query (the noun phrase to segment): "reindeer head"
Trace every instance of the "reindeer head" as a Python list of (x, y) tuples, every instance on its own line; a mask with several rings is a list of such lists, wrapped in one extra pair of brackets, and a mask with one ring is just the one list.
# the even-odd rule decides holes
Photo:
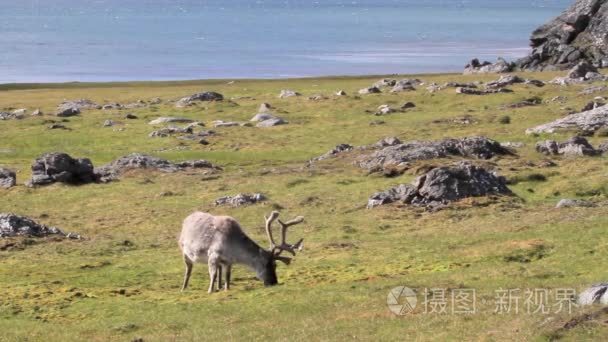
[[(273, 211), (269, 217), (264, 216), (266, 232), (270, 243), (270, 247), (268, 251), (266, 251), (266, 266), (264, 270), (257, 275), (262, 280), (266, 286), (276, 285), (278, 282), (276, 274), (276, 260), (278, 260), (288, 265), (289, 265), (292, 259), (288, 257), (281, 256), (280, 254), (285, 250), (295, 256), (297, 251), (301, 250), (303, 239), (301, 239), (295, 244), (287, 244), (286, 239), (287, 229), (291, 226), (304, 222), (304, 217), (299, 216), (287, 222), (283, 222), (279, 219), (278, 221), (279, 212)], [(281, 227), (281, 241), (280, 245), (276, 245), (272, 232), (272, 224), (276, 219)]]

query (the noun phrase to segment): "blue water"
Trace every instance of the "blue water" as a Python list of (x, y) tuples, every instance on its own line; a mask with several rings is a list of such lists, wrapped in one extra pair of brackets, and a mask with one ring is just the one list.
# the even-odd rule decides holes
[(497, 55), (513, 59), (526, 54), (530, 32), (545, 21), (557, 15), (569, 5), (570, 0), (394, 0), (332, 0), (324, 1), (282, 0), (236, 0), (232, 1), (172, 0), (0, 0), (0, 83), (21, 82), (105, 81), (228, 78), (263, 78), (338, 75), (459, 71), (473, 56), (493, 60)]

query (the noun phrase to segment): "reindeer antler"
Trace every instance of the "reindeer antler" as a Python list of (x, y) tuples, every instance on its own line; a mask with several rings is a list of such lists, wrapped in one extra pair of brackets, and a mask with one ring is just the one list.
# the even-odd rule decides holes
[(303, 239), (301, 239), (295, 244), (287, 244), (286, 239), (287, 229), (291, 226), (304, 222), (304, 217), (299, 216), (287, 222), (283, 222), (279, 219), (278, 221), (281, 227), (281, 243), (278, 247), (275, 243), (272, 235), (271, 226), (274, 221), (278, 218), (279, 214), (277, 211), (273, 211), (268, 218), (264, 215), (266, 222), (266, 229), (267, 235), (270, 241), (271, 246), (270, 248), (275, 256), (279, 256), (284, 250), (290, 253), (295, 256), (296, 254), (296, 250), (301, 250), (302, 246)]

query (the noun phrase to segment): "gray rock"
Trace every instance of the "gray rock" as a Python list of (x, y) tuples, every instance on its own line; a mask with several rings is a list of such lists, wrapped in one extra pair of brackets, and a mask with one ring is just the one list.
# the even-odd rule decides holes
[(606, 105), (606, 103), (597, 101), (590, 101), (592, 102), (588, 102), (581, 110), (581, 112), (583, 112), (595, 109)]
[(70, 107), (62, 106), (56, 111), (55, 115), (59, 117), (69, 117), (74, 116), (80, 114), (80, 109), (76, 107)]
[(277, 117), (269, 119), (260, 122), (256, 124), (256, 127), (269, 127), (287, 124), (288, 122), (281, 118)]
[(392, 79), (381, 79), (373, 84), (372, 87), (380, 88), (387, 87), (392, 87), (396, 85), (396, 80)]
[(583, 156), (595, 156), (600, 154), (600, 152), (594, 149), (584, 137), (575, 136), (564, 142), (559, 144), (555, 141), (549, 140), (537, 143), (536, 146), (536, 150), (541, 153), (548, 155), (553, 155), (576, 156), (574, 157)]
[(16, 174), (14, 171), (3, 168), (0, 168), (0, 188), (8, 188), (12, 187), (16, 185)]
[(45, 154), (35, 160), (31, 166), (32, 172), (32, 178), (26, 185), (30, 186), (45, 185), (58, 182), (77, 185), (95, 182), (97, 179), (92, 162), (88, 158), (75, 159), (65, 153), (55, 152)]
[(101, 106), (92, 101), (88, 99), (76, 99), (78, 100), (65, 101), (60, 104), (57, 109), (55, 115), (61, 117), (67, 117), (76, 115), (80, 114), (82, 110), (89, 109), (101, 109)]
[(181, 108), (186, 107), (192, 105), (196, 102), (204, 102), (219, 101), (223, 101), (224, 98), (222, 94), (216, 92), (208, 91), (204, 91), (206, 92), (197, 93), (190, 96), (185, 97), (181, 99), (176, 102), (176, 107)]
[(112, 120), (105, 120), (103, 124), (103, 127), (111, 127), (115, 125), (115, 122)]
[(311, 164), (318, 161), (324, 160), (335, 157), (336, 156), (341, 153), (353, 150), (354, 148), (355, 147), (349, 144), (339, 144), (332, 149), (330, 150), (326, 153), (320, 156), (314, 158), (309, 161), (308, 164)]
[(608, 127), (608, 106), (603, 106), (588, 111), (572, 114), (549, 123), (537, 126), (526, 130), (527, 135), (528, 134), (553, 133), (557, 131), (566, 130), (575, 130), (589, 132), (594, 132), (601, 128), (605, 128)]
[(582, 60), (576, 65), (568, 72), (567, 77), (571, 79), (586, 79), (586, 75), (590, 72), (597, 73), (597, 68), (592, 65), (592, 64), (585, 60)]
[(154, 97), (156, 98), (152, 98), (149, 102), (149, 104), (153, 105), (157, 105), (162, 103), (162, 99), (158, 97)]
[(269, 113), (274, 108), (268, 103), (262, 103), (259, 108), (258, 113)]
[(524, 83), (525, 81), (526, 80), (516, 75), (505, 75), (503, 76), (502, 76), (497, 80), (489, 82), (486, 85), (487, 88), (491, 88), (493, 89), (498, 88), (502, 88), (511, 85), (519, 83)]
[(256, 204), (256, 203), (264, 201), (267, 199), (262, 193), (246, 194), (241, 193), (243, 194), (238, 194), (234, 196), (226, 196), (219, 198), (214, 202), (216, 206), (228, 205), (234, 207), (240, 207), (240, 206)]
[(285, 98), (292, 97), (301, 96), (301, 94), (297, 92), (292, 90), (284, 89), (283, 91), (282, 89), (279, 95), (279, 98)]
[(383, 148), (385, 147), (398, 145), (402, 144), (401, 140), (400, 140), (396, 137), (387, 137), (382, 139), (373, 145), (374, 148)]
[(31, 114), (31, 116), (42, 116), (43, 114), (43, 112), (39, 109), (35, 109)]
[(396, 110), (386, 104), (383, 104), (378, 107), (375, 113), (375, 115), (383, 115), (390, 114), (396, 112)]
[(591, 207), (595, 206), (595, 204), (591, 202), (583, 200), (571, 199), (562, 199), (557, 203), (556, 208), (560, 208), (581, 207)]
[[(0, 213), (0, 238), (20, 236), (37, 237), (43, 237), (51, 235), (58, 235), (66, 237), (68, 235), (58, 228), (41, 224), (40, 224), (29, 218), (9, 213)], [(76, 238), (80, 238), (75, 234), (70, 234)]]
[(231, 122), (233, 121), (227, 122), (226, 122), (222, 120), (216, 120), (212, 122), (213, 126), (217, 128), (222, 127), (230, 127), (241, 126), (241, 123), (237, 122)]
[(463, 74), (472, 74), (495, 73), (505, 73), (513, 71), (514, 65), (508, 62), (502, 58), (498, 58), (497, 62), (493, 63), (486, 61), (482, 63), (477, 59), (474, 59), (466, 65)]
[(435, 83), (432, 83), (426, 88), (429, 93), (434, 93), (439, 91), (443, 89), (444, 88)]
[(173, 173), (189, 168), (204, 168), (214, 170), (220, 170), (220, 168), (205, 160), (187, 161), (175, 164), (163, 159), (144, 154), (135, 153), (122, 157), (95, 170), (100, 182), (110, 182), (118, 179), (124, 172), (135, 169), (142, 169)]
[(577, 303), (584, 306), (589, 305), (597, 304), (608, 305), (608, 282), (604, 283), (593, 284), (590, 288), (586, 289), (579, 294)]
[(465, 88), (476, 88), (478, 87), (477, 84), (473, 83), (452, 82), (451, 82), (447, 82), (443, 84), (442, 88), (456, 88), (460, 87)]
[(368, 94), (381, 93), (381, 92), (380, 88), (373, 86), (372, 87), (364, 88), (359, 90), (358, 93), (362, 95)]
[(175, 134), (191, 134), (193, 133), (193, 129), (192, 127), (188, 127), (182, 128), (170, 126), (171, 127), (166, 127), (152, 132), (147, 136), (152, 137), (162, 137), (160, 138), (168, 137)]
[(25, 108), (21, 108), (19, 109), (13, 110), (12, 113), (14, 115), (23, 117), (24, 116), (27, 114), (27, 109)]
[(608, 56), (608, 25), (606, 19), (608, 15), (608, 3), (603, 0), (576, 0), (569, 8), (560, 15), (533, 31), (530, 39), (532, 50), (529, 55), (515, 62), (519, 69), (536, 71), (545, 70), (562, 70), (570, 68), (583, 61), (598, 67), (605, 67), (604, 62)]
[(473, 165), (467, 162), (460, 162), (452, 166), (434, 168), (424, 175), (419, 177), (410, 185), (403, 184), (389, 190), (372, 195), (368, 201), (368, 208), (373, 208), (377, 206), (397, 202), (420, 206), (434, 207), (465, 198), (493, 195), (512, 195), (511, 191), (507, 188), (505, 179), (478, 166)]
[(102, 110), (119, 110), (123, 108), (123, 107), (121, 104), (117, 103), (109, 103), (111, 104), (106, 104), (102, 106)]
[(357, 165), (365, 169), (372, 170), (382, 170), (388, 167), (395, 166), (417, 160), (425, 160), (441, 158), (445, 158), (451, 156), (482, 159), (489, 159), (495, 156), (508, 155), (513, 155), (513, 152), (506, 148), (501, 146), (499, 142), (483, 137), (468, 137), (460, 139), (446, 139), (438, 141), (411, 141), (396, 145), (386, 147), (367, 155), (364, 155), (357, 160)]
[(405, 92), (410, 91), (414, 91), (417, 89), (412, 85), (410, 84), (398, 83), (389, 91), (392, 93)]
[(261, 112), (257, 114), (250, 119), (251, 122), (259, 122), (276, 118), (273, 114), (266, 112)]
[(604, 86), (591, 86), (593, 87), (588, 87), (582, 90), (579, 94), (584, 95), (590, 95), (599, 92), (603, 92), (608, 91), (608, 87)]
[(347, 96), (347, 94), (344, 90), (340, 90), (336, 92), (336, 96)]
[(465, 88), (459, 87), (461, 88), (456, 88), (456, 93), (460, 94), (475, 95), (486, 95), (500, 93), (510, 93), (513, 91), (506, 88), (490, 89), (479, 89)]
[(194, 120), (180, 117), (160, 117), (156, 119), (149, 122), (150, 125), (157, 125), (169, 123), (190, 123), (194, 122)]
[(23, 115), (17, 115), (12, 113), (6, 112), (0, 112), (0, 120), (7, 120), (18, 119), (22, 119), (23, 117)]

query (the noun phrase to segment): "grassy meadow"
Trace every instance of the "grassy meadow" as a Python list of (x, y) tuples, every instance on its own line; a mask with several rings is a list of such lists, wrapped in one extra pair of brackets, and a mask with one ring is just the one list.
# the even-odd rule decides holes
[[(608, 251), (608, 207), (554, 209), (561, 197), (606, 200), (608, 193), (606, 157), (551, 158), (558, 166), (540, 167), (547, 157), (534, 151), (534, 143), (547, 138), (563, 141), (572, 135), (529, 136), (524, 129), (562, 117), (606, 92), (580, 96), (578, 92), (588, 85), (535, 87), (527, 85), (512, 85), (513, 93), (482, 96), (459, 95), (451, 87), (432, 94), (420, 85), (415, 92), (355, 96), (357, 91), (382, 77), (365, 77), (264, 80), (6, 85), (0, 87), (0, 108), (40, 108), (46, 115), (0, 122), (0, 166), (17, 171), (18, 186), (0, 192), (0, 212), (11, 212), (85, 236), (84, 241), (25, 238), (0, 240), (0, 341), (134, 341), (275, 340), (417, 340), (467, 341), (600, 340), (608, 335), (608, 314), (597, 307), (575, 308), (570, 312), (530, 313), (520, 312), (494, 313), (496, 289), (583, 289), (593, 283), (607, 280), (605, 257)], [(449, 164), (458, 159), (419, 161), (401, 177), (389, 178), (357, 168), (350, 154), (304, 167), (307, 160), (327, 152), (337, 144), (368, 145), (390, 135), (406, 140), (426, 140), (482, 135), (502, 142), (523, 142), (516, 155), (483, 161), (511, 180), (512, 198), (464, 200), (436, 213), (394, 204), (366, 210), (367, 198), (373, 193), (414, 179), (423, 166)], [(176, 241), (184, 218), (196, 209), (235, 217), (254, 240), (267, 247), (262, 216), (278, 208), (284, 218), (303, 215), (307, 223), (294, 227), (289, 240), (305, 237), (304, 248), (290, 266), (278, 265), (279, 286), (265, 288), (247, 268), (235, 266), (231, 291), (207, 295), (208, 277), (206, 265), (195, 265), (189, 290), (180, 293), (184, 267)], [(173, 174), (133, 171), (114, 183), (76, 186), (57, 184), (36, 188), (25, 187), (32, 161), (44, 152), (63, 151), (74, 157), (89, 157), (97, 167), (132, 152), (147, 153), (173, 161), (206, 159), (225, 168), (215, 178), (193, 171)], [(399, 285), (416, 289), (420, 305), (424, 288), (475, 289), (477, 302), (474, 314), (424, 313), (419, 309), (402, 317), (392, 314), (386, 303), (388, 292)], [(147, 123), (160, 116), (181, 116), (204, 122), (217, 133), (207, 146), (174, 138), (148, 138), (155, 128)], [(60, 101), (87, 98), (101, 104), (112, 102), (127, 103), (161, 97), (163, 104), (132, 110), (86, 110), (62, 123), (71, 130), (48, 130), (49, 120), (63, 120), (52, 115)], [(212, 128), (212, 120), (249, 121), (263, 101), (272, 104), (290, 124), (269, 128), (243, 127)], [(214, 199), (243, 192), (261, 192), (270, 199), (265, 203), (240, 208), (214, 207)], [(180, 109), (168, 101), (206, 90), (221, 92), (227, 100)], [(498, 75), (415, 75), (426, 83), (492, 81)], [(397, 107), (410, 100), (417, 108), (378, 117), (368, 113), (384, 103)], [(537, 96), (547, 101), (539, 106), (503, 110), (501, 106)], [(304, 96), (278, 99), (280, 89), (294, 89)], [(526, 74), (525, 77), (548, 81), (559, 73)], [(329, 98), (315, 102), (307, 98), (320, 93)], [(453, 120), (468, 115), (473, 123), (463, 124)], [(113, 127), (101, 127), (107, 118), (119, 123)], [(137, 114), (138, 120), (124, 120), (125, 113)], [(589, 137), (594, 146), (608, 138)], [(564, 103), (548, 101), (557, 96), (568, 98)], [(507, 125), (499, 119), (507, 114), (511, 120)], [(333, 96), (341, 88), (348, 96)], [(385, 124), (369, 125), (379, 119)]]

